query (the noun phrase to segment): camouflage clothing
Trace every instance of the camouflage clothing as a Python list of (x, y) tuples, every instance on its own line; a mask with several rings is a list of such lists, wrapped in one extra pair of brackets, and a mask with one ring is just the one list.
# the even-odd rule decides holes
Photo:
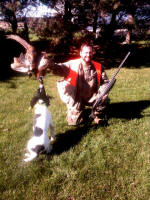
[[(77, 121), (83, 110), (84, 110), (85, 106), (92, 106), (95, 101), (98, 97), (102, 89), (106, 84), (108, 81), (108, 79), (105, 72), (103, 67), (101, 67), (101, 73), (100, 86), (99, 88), (98, 82), (97, 73), (95, 68), (92, 62), (87, 66), (83, 66), (83, 65), (81, 59), (73, 60), (62, 64), (54, 65), (51, 69), (53, 73), (60, 76), (67, 77), (69, 73), (69, 69), (71, 71), (74, 66), (74, 73), (77, 73), (77, 82), (75, 86), (72, 86), (68, 81), (64, 79), (59, 81), (58, 84), (58, 90), (61, 98), (64, 103), (66, 103), (67, 107), (67, 120), (69, 124), (77, 124)], [(97, 110), (96, 115), (100, 114), (105, 107), (107, 100), (105, 100), (103, 104)]]

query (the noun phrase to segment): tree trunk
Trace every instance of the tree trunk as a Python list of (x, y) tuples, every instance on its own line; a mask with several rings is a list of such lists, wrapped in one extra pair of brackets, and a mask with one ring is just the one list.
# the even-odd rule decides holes
[(131, 43), (131, 39), (129, 38), (131, 38), (131, 34), (129, 29), (126, 35), (126, 39), (125, 40), (126, 44), (130, 44)]
[(114, 13), (113, 11), (112, 16), (110, 24), (106, 26), (103, 34), (103, 37), (105, 41), (111, 41), (114, 33), (114, 31), (116, 28), (116, 17), (117, 13), (114, 9)]
[(22, 34), (22, 36), (25, 40), (29, 42), (29, 31), (27, 21), (25, 18), (23, 22), (24, 24), (24, 29), (21, 34)]
[(71, 16), (72, 18), (71, 9), (71, 5), (69, 0), (65, 0), (64, 11), (64, 22), (67, 23), (71, 22)]
[(13, 20), (8, 21), (10, 22), (12, 26), (12, 30), (15, 35), (17, 31), (18, 26), (17, 23), (16, 15), (15, 17), (14, 15)]
[(2, 13), (4, 14), (5, 18), (5, 20), (11, 24), (12, 30), (13, 33), (16, 34), (18, 25), (17, 26), (17, 21), (15, 13), (11, 10), (5, 6), (3, 5), (1, 5), (2, 9)]
[(93, 33), (97, 34), (96, 33), (97, 25), (98, 16), (98, 12), (95, 12), (94, 16), (93, 29)]

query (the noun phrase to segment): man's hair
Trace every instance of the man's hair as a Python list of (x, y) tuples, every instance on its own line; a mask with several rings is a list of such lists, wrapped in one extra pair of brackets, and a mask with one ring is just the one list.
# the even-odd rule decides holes
[(93, 50), (93, 48), (92, 44), (88, 43), (83, 43), (80, 48), (80, 51), (82, 51), (85, 46), (87, 47), (91, 47)]

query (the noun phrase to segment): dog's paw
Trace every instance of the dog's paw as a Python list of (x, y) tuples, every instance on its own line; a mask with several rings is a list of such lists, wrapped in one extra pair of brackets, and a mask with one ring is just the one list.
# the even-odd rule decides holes
[(27, 158), (26, 158), (22, 161), (27, 162), (31, 161)]
[(25, 158), (22, 160), (25, 162), (29, 162), (31, 158), (29, 157), (32, 156), (28, 153), (25, 153)]
[(49, 154), (50, 154), (50, 153), (52, 150), (52, 145), (51, 145), (46, 149), (46, 153)]
[(25, 153), (25, 157), (29, 157), (31, 155), (29, 153)]
[(53, 137), (52, 135), (50, 140), (52, 143), (55, 139), (54, 135)]

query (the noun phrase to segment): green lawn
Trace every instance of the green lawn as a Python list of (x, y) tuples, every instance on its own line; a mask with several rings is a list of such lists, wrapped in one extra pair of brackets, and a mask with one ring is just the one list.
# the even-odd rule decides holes
[[(32, 78), (24, 77), (14, 77), (8, 81), (4, 82), (0, 82), (0, 200), (83, 200), (148, 200), (150, 196), (150, 161), (149, 163), (150, 135), (149, 117), (150, 109), (150, 85), (149, 81), (150, 69), (143, 67), (139, 69), (129, 69), (123, 68), (118, 75), (116, 84), (110, 93), (111, 104), (107, 115), (108, 119), (108, 125), (102, 126), (82, 126), (76, 127), (68, 126), (65, 120), (66, 112), (66, 106), (60, 101), (56, 87), (56, 81), (61, 78), (51, 75), (47, 75), (45, 79), (45, 86), (48, 93), (53, 97), (50, 108), (55, 126), (56, 139), (52, 155), (48, 156), (42, 154), (34, 161), (30, 163), (24, 163), (23, 160), (27, 142), (32, 133), (33, 110), (29, 110), (29, 103), (38, 86), (38, 82)], [(109, 78), (116, 69), (107, 70)]]

